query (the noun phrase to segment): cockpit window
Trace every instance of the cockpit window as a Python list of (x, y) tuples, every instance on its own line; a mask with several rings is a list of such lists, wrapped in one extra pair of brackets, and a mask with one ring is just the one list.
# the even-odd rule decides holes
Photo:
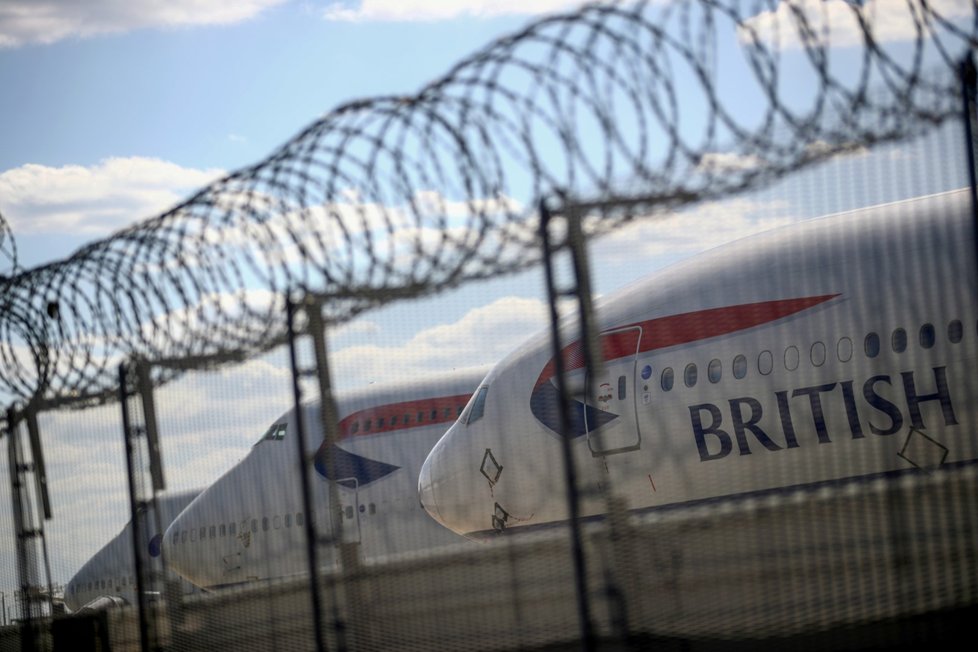
[(279, 441), (284, 439), (287, 431), (288, 423), (279, 423), (272, 425), (259, 442), (268, 440)]
[(485, 403), (489, 387), (485, 386), (480, 388), (474, 396), (466, 414), (462, 417), (466, 424), (471, 424), (482, 418), (484, 414)]

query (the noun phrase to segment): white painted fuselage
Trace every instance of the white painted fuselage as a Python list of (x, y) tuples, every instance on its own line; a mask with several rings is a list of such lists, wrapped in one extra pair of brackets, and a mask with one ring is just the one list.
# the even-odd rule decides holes
[[(580, 482), (583, 517), (602, 514), (608, 489), (636, 513), (861, 482), (973, 465), (978, 459), (978, 403), (975, 226), (967, 192), (957, 191), (803, 222), (728, 244), (692, 258), (600, 300), (596, 309), (605, 369), (589, 375), (580, 356), (577, 322), (564, 323), (566, 378), (576, 393), (569, 432)], [(453, 531), (474, 538), (565, 521), (567, 514), (552, 346), (548, 331), (537, 336), (499, 363), (482, 381), (480, 393), (426, 459), (418, 485), (422, 501), (432, 517)]]
[[(341, 514), (337, 519), (329, 519), (329, 476), (318, 404), (305, 404), (302, 411), (308, 454), (315, 454), (309, 474), (314, 523), (323, 543), (316, 548), (322, 569), (333, 568), (338, 541), (353, 544), (360, 561), (369, 563), (392, 556), (458, 543), (465, 540), (432, 522), (417, 499), (417, 475), (428, 451), (457, 416), (486, 369), (386, 385), (379, 384), (338, 397), (340, 443), (334, 449), (337, 490)], [(295, 411), (291, 409), (272, 424), (250, 453), (203, 492), (172, 524), (165, 535), (164, 554), (171, 568), (198, 586), (216, 587), (299, 575), (310, 571), (306, 532), (308, 517), (302, 496)]]
[[(136, 604), (136, 590), (137, 586), (133, 556), (132, 522), (130, 520), (121, 531), (86, 562), (68, 582), (64, 589), (64, 604), (71, 612), (76, 612), (86, 606), (99, 604), (120, 606)], [(175, 492), (158, 497), (156, 503), (160, 511), (160, 524), (163, 529), (199, 494), (199, 489), (187, 492)], [(160, 555), (160, 538), (163, 533), (155, 531), (155, 517), (152, 508), (146, 515), (148, 549), (143, 557), (149, 565), (145, 570), (155, 574), (163, 571)], [(196, 588), (168, 570), (166, 578), (180, 583), (184, 594), (193, 593)], [(101, 598), (108, 599), (97, 602)]]

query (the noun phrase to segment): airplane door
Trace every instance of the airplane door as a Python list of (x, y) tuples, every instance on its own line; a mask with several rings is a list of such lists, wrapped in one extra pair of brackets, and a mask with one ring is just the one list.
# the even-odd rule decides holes
[(357, 477), (340, 479), (336, 484), (353, 489), (352, 495), (345, 492), (340, 492), (342, 519), (342, 535), (343, 543), (361, 543), (359, 490)]
[(606, 362), (603, 373), (597, 379), (588, 371), (585, 382), (585, 401), (584, 418), (589, 447), (593, 456), (602, 456), (638, 450), (642, 444), (637, 409), (637, 358), (642, 329), (638, 326), (606, 331), (600, 334), (600, 346)]

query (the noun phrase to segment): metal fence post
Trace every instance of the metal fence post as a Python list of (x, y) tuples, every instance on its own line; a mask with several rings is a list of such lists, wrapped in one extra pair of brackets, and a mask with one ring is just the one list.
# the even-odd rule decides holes
[[(150, 614), (149, 593), (152, 589), (160, 595), (158, 578), (152, 571), (151, 563), (143, 558), (151, 543), (148, 537), (147, 521), (152, 513), (161, 537), (163, 533), (155, 498), (157, 493), (165, 488), (150, 374), (147, 363), (140, 361), (119, 364), (119, 394), (127, 467), (130, 513), (132, 528), (133, 559), (139, 620), (141, 650), (148, 652), (162, 649), (158, 625), (154, 614)], [(129, 401), (133, 388), (140, 396), (142, 414), (142, 425), (136, 424), (129, 408)], [(144, 477), (140, 477), (144, 470), (140, 454), (141, 448), (145, 448), (150, 470), (148, 493)]]

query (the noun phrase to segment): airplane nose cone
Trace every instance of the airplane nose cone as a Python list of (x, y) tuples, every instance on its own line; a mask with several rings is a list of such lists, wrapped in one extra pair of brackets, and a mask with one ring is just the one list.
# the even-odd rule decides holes
[(436, 448), (429, 455), (424, 462), (420, 471), (418, 488), (420, 501), (422, 506), (431, 517), (442, 525), (448, 527), (443, 520), (439, 511), (435, 491), (433, 480), (437, 475), (436, 468), (439, 456)]
[(426, 512), (443, 527), (463, 536), (479, 528), (474, 523), (473, 513), (478, 515), (481, 496), (473, 482), (471, 461), (473, 457), (469, 446), (460, 439), (456, 430), (452, 428), (441, 438), (428, 455), (421, 468), (418, 483), (419, 499)]

